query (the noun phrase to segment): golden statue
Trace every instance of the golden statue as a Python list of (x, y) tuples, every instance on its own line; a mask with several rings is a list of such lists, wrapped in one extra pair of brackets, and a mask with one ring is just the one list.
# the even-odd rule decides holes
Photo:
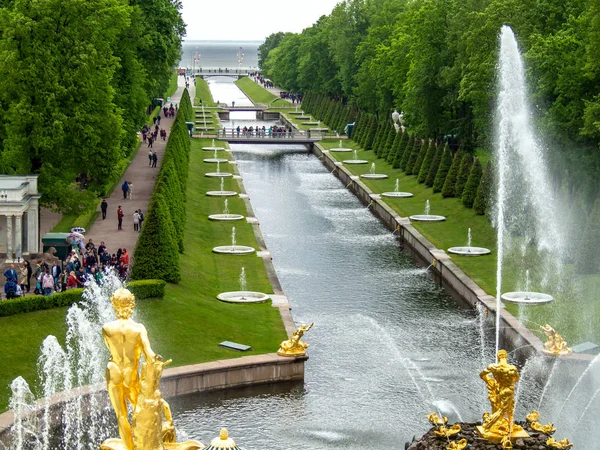
[(498, 362), (490, 365), (480, 373), (480, 377), (485, 381), (488, 391), (488, 397), (493, 412), (484, 414), (483, 425), (477, 427), (479, 434), (491, 442), (502, 443), (503, 448), (512, 448), (511, 440), (530, 437), (524, 429), (514, 423), (514, 397), (515, 385), (519, 380), (519, 374), (518, 369), (507, 361), (508, 355), (506, 350), (498, 350)]
[(432, 425), (438, 426), (447, 424), (448, 420), (448, 419), (445, 415), (440, 417), (434, 412), (426, 416)]
[(551, 437), (546, 441), (546, 445), (547, 445), (553, 448), (560, 449), (567, 449), (573, 446), (573, 442), (572, 444), (567, 438), (562, 439), (561, 441), (557, 441), (556, 439)]
[(539, 419), (539, 413), (537, 410), (533, 410), (531, 413), (526, 416), (526, 421), (530, 423), (535, 422), (537, 422)]
[(278, 355), (288, 357), (300, 357), (306, 355), (306, 350), (310, 345), (301, 341), (302, 335), (313, 327), (314, 323), (312, 323), (308, 326), (303, 323), (293, 334), (292, 338), (282, 342), (278, 351)]
[(439, 437), (449, 437), (459, 433), (462, 429), (460, 425), (456, 424), (449, 427), (447, 427), (443, 425), (438, 428), (439, 429), (434, 430), (434, 434)]
[(547, 342), (544, 345), (543, 352), (548, 355), (555, 356), (568, 355), (572, 353), (572, 349), (568, 347), (561, 335), (557, 333), (549, 324), (540, 327), (548, 338)]
[(541, 425), (541, 423), (537, 422), (531, 422), (530, 427), (535, 431), (536, 431), (549, 435), (553, 434), (556, 430), (552, 423), (550, 423), (546, 425)]
[(467, 440), (463, 438), (458, 441), (450, 441), (448, 446), (445, 448), (448, 450), (463, 450), (467, 445)]
[[(102, 330), (103, 337), (111, 355), (106, 370), (107, 387), (110, 400), (117, 417), (120, 439), (108, 439), (100, 445), (100, 450), (161, 450), (165, 449), (186, 450), (195, 450), (205, 448), (200, 442), (188, 441), (184, 443), (176, 443), (176, 437), (169, 405), (162, 397), (159, 384), (163, 369), (170, 361), (163, 362), (162, 357), (154, 353), (151, 347), (145, 327), (141, 324), (134, 322), (131, 318), (135, 304), (135, 299), (132, 293), (126, 289), (119, 289), (110, 298), (118, 320), (105, 324)], [(142, 355), (145, 361), (141, 366), (141, 376), (138, 376)], [(131, 422), (129, 421), (128, 406), (132, 407)]]

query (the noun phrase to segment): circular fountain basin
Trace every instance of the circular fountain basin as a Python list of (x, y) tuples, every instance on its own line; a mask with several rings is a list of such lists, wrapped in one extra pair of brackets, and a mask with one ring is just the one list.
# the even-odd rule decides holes
[(343, 163), (346, 164), (365, 164), (369, 162), (366, 160), (354, 159), (352, 160), (343, 160)]
[(217, 295), (217, 299), (224, 302), (231, 303), (240, 303), (244, 304), (249, 303), (263, 303), (269, 300), (270, 298), (268, 295), (260, 292), (248, 291), (234, 291), (228, 292), (221, 293)]
[(227, 197), (234, 196), (238, 195), (238, 193), (234, 191), (207, 191), (206, 194), (207, 196), (220, 197)]
[(226, 178), (231, 177), (234, 175), (232, 173), (220, 172), (208, 172), (210, 173), (205, 173), (205, 177), (222, 178)]
[(337, 147), (339, 148), (333, 148), (328, 151), (332, 152), (350, 152), (354, 150), (350, 148)]
[(384, 192), (380, 195), (387, 197), (396, 198), (406, 198), (413, 197), (413, 194), (408, 192), (398, 192), (395, 191), (391, 192)]
[(235, 246), (229, 245), (227, 246), (218, 246), (213, 248), (212, 251), (219, 254), (245, 255), (254, 253), (256, 251), (253, 247), (237, 245)]
[(511, 292), (505, 293), (501, 295), (501, 299), (506, 302), (523, 305), (538, 305), (550, 303), (554, 300), (552, 296), (548, 294), (541, 293), (535, 292), (518, 292)]
[(241, 220), (245, 217), (243, 215), (235, 214), (213, 214), (208, 216), (209, 221), (210, 220), (217, 221), (236, 221)]
[(422, 214), (424, 215), (414, 215), (409, 217), (411, 221), (428, 222), (438, 222), (445, 221), (446, 217), (445, 216), (437, 215), (426, 215)]
[(466, 256), (481, 256), (486, 255), (491, 253), (490, 249), (479, 247), (452, 247), (448, 249), (449, 253)]
[(228, 159), (220, 158), (207, 158), (203, 160), (206, 163), (226, 163), (230, 161)]
[(202, 147), (202, 150), (207, 151), (221, 151), (226, 149), (223, 147), (209, 146), (207, 147)]
[(361, 178), (370, 179), (384, 179), (388, 178), (388, 175), (384, 174), (372, 174), (368, 173), (370, 174), (364, 174), (360, 175)]

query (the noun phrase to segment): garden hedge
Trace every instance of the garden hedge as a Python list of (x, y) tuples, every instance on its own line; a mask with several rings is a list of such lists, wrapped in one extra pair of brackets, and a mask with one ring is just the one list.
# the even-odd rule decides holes
[(491, 164), (488, 160), (486, 168), (480, 183), (478, 187), (473, 207), (477, 215), (482, 215), (486, 214), (490, 201), (491, 192), (491, 188), (493, 183), (493, 174)]
[(439, 168), (444, 150), (447, 146), (438, 145), (431, 164), (429, 171), (425, 180), (425, 185), (428, 187), (432, 187), (434, 183), (437, 172)]
[(472, 208), (476, 197), (478, 188), (481, 183), (481, 181), (483, 174), (483, 170), (480, 162), (478, 158), (476, 158), (473, 164), (467, 181), (464, 187), (461, 199), (464, 205), (469, 208)]
[(452, 159), (452, 163), (445, 178), (441, 191), (443, 197), (446, 198), (455, 196), (455, 188), (463, 156), (462, 150), (458, 150)]
[(473, 157), (470, 153), (466, 152), (463, 157), (461, 161), (460, 166), (454, 189), (455, 197), (461, 198), (467, 181), (469, 177), (473, 164)]
[[(79, 303), (82, 299), (83, 288), (77, 288), (53, 294), (49, 296), (38, 295), (22, 297), (15, 299), (0, 301), (0, 317), (5, 317), (18, 314), (61, 307), (70, 306), (74, 303)], [(141, 300), (149, 298), (163, 298), (166, 284), (163, 280), (141, 280), (139, 281), (133, 281), (127, 284), (127, 288), (131, 290), (135, 295), (137, 300)]]
[(436, 152), (436, 147), (431, 139), (430, 140), (427, 151), (420, 168), (417, 179), (418, 183), (424, 183), (426, 179), (428, 174)]

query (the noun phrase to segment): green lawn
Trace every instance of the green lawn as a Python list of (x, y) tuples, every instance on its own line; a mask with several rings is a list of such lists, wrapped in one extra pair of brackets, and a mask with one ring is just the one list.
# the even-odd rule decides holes
[[(206, 190), (219, 190), (219, 179), (203, 177), (205, 172), (215, 170), (215, 164), (203, 164), (203, 158), (212, 156), (211, 152), (202, 151), (200, 147), (210, 145), (210, 139), (193, 139), (187, 193), (186, 252), (180, 256), (182, 279), (178, 285), (167, 284), (165, 299), (139, 301), (137, 308), (138, 314), (147, 327), (154, 349), (165, 357), (173, 359), (173, 366), (177, 366), (260, 353), (275, 352), (286, 335), (278, 310), (268, 303), (255, 305), (236, 305), (219, 302), (215, 297), (220, 292), (240, 289), (238, 281), (241, 270), (245, 266), (248, 289), (272, 293), (262, 259), (252, 255), (242, 256), (216, 255), (211, 250), (215, 245), (230, 245), (232, 224), (212, 222), (207, 219), (209, 213), (223, 212), (224, 199), (205, 196)], [(64, 340), (66, 307), (0, 318), (0, 347), (4, 349), (4, 363), (0, 371), (0, 411), (6, 410), (9, 394), (8, 385), (17, 375), (22, 375), (33, 385), (36, 378), (36, 362), (41, 342), (50, 333)], [(257, 247), (251, 225), (243, 221), (235, 223), (237, 244)], [(225, 339), (253, 346), (251, 351), (242, 353), (217, 346)], [(242, 199), (229, 198), (229, 211), (246, 215)], [(225, 189), (237, 190), (237, 180), (230, 179), (225, 181)]]
[[(453, 246), (463, 246), (467, 244), (467, 229), (472, 228), (472, 245), (492, 249), (492, 255), (477, 258), (451, 255), (452, 261), (490, 295), (496, 296), (496, 233), (487, 217), (476, 215), (473, 209), (465, 208), (457, 198), (443, 198), (440, 193), (434, 194), (432, 189), (418, 183), (415, 176), (408, 176), (375, 156), (373, 151), (358, 150), (358, 158), (370, 161), (363, 165), (345, 165), (347, 169), (357, 175), (369, 172), (371, 163), (376, 162), (376, 173), (386, 173), (390, 178), (382, 180), (360, 180), (376, 194), (394, 190), (395, 179), (399, 180), (400, 190), (413, 193), (414, 197), (397, 199), (381, 197), (384, 201), (403, 217), (424, 213), (425, 201), (430, 200), (431, 213), (446, 216), (446, 221), (435, 223), (413, 222), (413, 226), (438, 248), (445, 250)], [(554, 280), (546, 281), (546, 285), (552, 287), (547, 291), (555, 297), (555, 301), (549, 305), (525, 308), (507, 304), (506, 308), (517, 317), (521, 318), (532, 331), (542, 337), (538, 325), (549, 323), (573, 345), (587, 340), (600, 344), (600, 332), (594, 319), (600, 316), (600, 308), (597, 301), (597, 287), (600, 282), (600, 276), (581, 277), (574, 274), (572, 267), (566, 267)], [(524, 254), (506, 254), (503, 270), (503, 292), (524, 289), (525, 267), (531, 271), (531, 290), (540, 289), (542, 271), (549, 265), (544, 255), (529, 250)], [(328, 139), (321, 142), (323, 148), (330, 149), (339, 146), (339, 139)], [(340, 161), (353, 158), (352, 153), (330, 152), (331, 156)], [(345, 148), (360, 148), (351, 139), (343, 142)]]
[[(310, 120), (306, 119), (298, 120), (298, 116), (293, 114), (289, 114), (290, 111), (295, 111), (295, 107), (294, 109), (287, 108), (275, 107), (268, 110), (281, 113), (284, 117), (295, 125), (298, 129), (302, 130), (306, 130), (317, 127), (317, 125), (305, 125), (301, 122), (318, 122), (318, 120), (311, 116)], [(328, 126), (322, 122), (320, 126), (325, 128)], [(309, 117), (309, 113), (305, 113), (305, 117)], [(301, 106), (299, 106), (297, 110), (301, 110)]]
[(235, 81), (235, 83), (250, 99), (253, 103), (258, 104), (264, 104), (268, 105), (272, 102), (278, 98), (278, 97), (268, 91), (261, 86), (256, 83), (248, 77), (244, 77)]
[(194, 104), (198, 106), (201, 102), (205, 107), (207, 106), (212, 107), (217, 106), (213, 99), (208, 84), (205, 79), (199, 78), (195, 78), (195, 85), (196, 91)]

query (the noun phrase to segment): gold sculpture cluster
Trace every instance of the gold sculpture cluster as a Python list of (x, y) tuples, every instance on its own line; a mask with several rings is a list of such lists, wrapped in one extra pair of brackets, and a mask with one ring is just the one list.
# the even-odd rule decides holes
[(548, 324), (540, 326), (540, 327), (548, 339), (544, 345), (543, 352), (548, 355), (557, 356), (568, 355), (572, 353), (572, 349), (567, 346), (567, 344), (560, 334), (556, 333), (556, 331)]
[(444, 437), (449, 440), (449, 443), (446, 450), (460, 450), (464, 449), (467, 445), (466, 439), (461, 439), (457, 441), (450, 441), (449, 438), (461, 432), (462, 428), (459, 424), (457, 424), (447, 427), (448, 418), (445, 416), (439, 416), (434, 412), (427, 416), (428, 419), (436, 428), (433, 433), (438, 437)]
[[(539, 413), (535, 410), (525, 417), (529, 423), (531, 428), (536, 431), (543, 433), (550, 436), (556, 431), (556, 428), (550, 423), (546, 425), (542, 425), (538, 422), (539, 418)], [(565, 438), (558, 442), (554, 437), (549, 437), (545, 444), (553, 448), (560, 449), (568, 449), (574, 445), (566, 438)]]
[[(101, 444), (100, 450), (197, 450), (205, 448), (200, 442), (192, 441), (177, 444), (175, 430), (169, 405), (162, 397), (159, 385), (163, 369), (170, 361), (165, 361), (152, 350), (146, 329), (142, 324), (134, 322), (131, 318), (135, 305), (135, 299), (132, 293), (126, 289), (119, 289), (110, 297), (117, 319), (104, 325), (102, 332), (104, 340), (110, 352), (110, 358), (107, 365), (106, 376), (109, 397), (117, 418), (120, 439), (108, 439)], [(129, 409), (131, 409), (131, 421), (129, 417)], [(145, 362), (141, 363), (142, 355)]]
[(309, 326), (303, 324), (295, 331), (290, 339), (286, 340), (281, 343), (278, 351), (278, 355), (288, 357), (300, 357), (306, 355), (306, 350), (310, 345), (300, 340), (305, 333), (313, 327), (314, 323), (311, 323)]

